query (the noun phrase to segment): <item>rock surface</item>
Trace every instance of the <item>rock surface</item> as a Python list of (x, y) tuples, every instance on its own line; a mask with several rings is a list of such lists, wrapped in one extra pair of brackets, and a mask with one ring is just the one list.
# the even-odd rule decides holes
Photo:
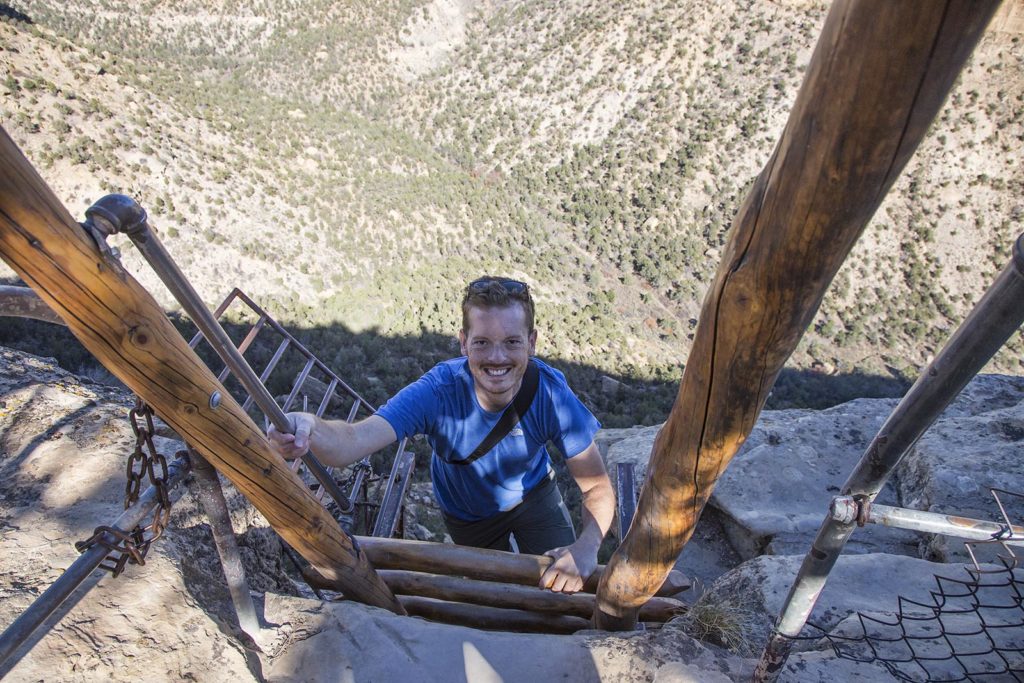
[[(967, 578), (962, 565), (941, 564), (919, 559), (881, 553), (842, 555), (831, 572), (809, 621), (828, 631), (854, 611), (896, 612), (900, 596), (927, 603), (929, 591), (936, 587), (931, 577), (939, 575)], [(803, 560), (802, 555), (770, 556), (765, 555), (751, 560), (723, 576), (712, 587), (710, 593), (721, 595), (744, 596), (742, 606), (751, 612), (759, 640), (768, 635), (775, 618), (779, 614)], [(810, 628), (805, 633), (813, 636), (817, 631)]]
[[(900, 497), (905, 507), (985, 520), (1004, 521), (997, 502), (989, 490), (994, 488), (1024, 494), (1024, 472), (1020, 465), (1024, 439), (1024, 378), (989, 376), (982, 382), (973, 382), (968, 389), (922, 437), (898, 469), (897, 476)], [(967, 561), (969, 557), (962, 540), (940, 535), (929, 535), (923, 545), (923, 556), (940, 561)], [(1024, 514), (1024, 499), (1011, 493), (1000, 493), (999, 497), (1013, 524), (1020, 524)], [(994, 549), (975, 547), (975, 553), (984, 555), (983, 560), (991, 560)]]
[[(800, 410), (764, 411), (751, 434), (721, 478), (712, 495), (709, 506), (718, 511), (732, 548), (745, 560), (764, 554), (805, 554), (826, 513), (829, 504), (895, 405), (896, 399), (859, 399), (822, 411)], [(997, 508), (987, 489), (994, 486), (1024, 493), (1024, 476), (1016, 463), (1024, 436), (1024, 378), (986, 374), (972, 381), (914, 447), (879, 497), (878, 503), (951, 513), (984, 519), (999, 519)], [(962, 544), (887, 527), (869, 525), (853, 534), (846, 553), (882, 552), (963, 562)], [(607, 459), (611, 466), (621, 462), (635, 462), (638, 473), (643, 473), (659, 426), (642, 429), (610, 446)], [(1016, 496), (1003, 497), (1010, 505), (1024, 511)]]
[[(811, 614), (781, 674), (780, 681), (887, 680), (898, 675), (904, 680), (1011, 680), (1012, 675), (1003, 668), (1004, 660), (993, 649), (999, 647), (1015, 667), (1015, 655), (1024, 645), (1024, 630), (1020, 626), (1024, 611), (1019, 600), (1024, 571), (1005, 565), (984, 564), (979, 572), (973, 565), (941, 563), (881, 553), (843, 555), (833, 568)], [(743, 622), (747, 639), (764, 643), (783, 605), (804, 557), (800, 556), (763, 556), (747, 562), (720, 578), (709, 590), (704, 599)], [(837, 658), (836, 647), (844, 656)]]
[[(760, 500), (738, 481), (721, 483), (722, 500), (709, 510), (680, 561), (711, 583), (703, 600), (732, 599), (728, 617), (750, 616), (739, 655), (689, 636), (692, 630), (682, 618), (658, 630), (626, 634), (583, 632), (568, 636), (497, 633), (432, 623), (354, 604), (317, 600), (284, 558), (280, 542), (261, 517), (229, 486), (226, 491), (248, 576), (264, 626), (262, 653), (243, 647), (206, 519), (183, 486), (165, 536), (155, 544), (144, 566), (130, 566), (118, 580), (98, 573), (85, 584), (95, 588), (69, 601), (49, 630), (37, 636), (0, 673), (10, 681), (153, 680), (383, 681), (408, 679), (430, 681), (748, 681), (760, 647), (795, 575), (801, 556), (760, 556), (743, 563), (722, 537), (749, 534), (748, 552), (777, 549), (788, 534), (806, 534), (800, 506), (792, 514), (758, 517), (734, 500), (751, 494), (750, 509)], [(131, 399), (121, 391), (76, 378), (42, 359), (0, 348), (0, 614), (3, 625), (9, 624), (78, 556), (72, 544), (115, 518), (121, 509), (124, 461), (134, 442), (125, 416)], [(891, 401), (858, 401), (815, 415), (809, 411), (767, 412), (732, 469), (753, 478), (771, 472), (763, 463), (780, 459), (802, 474), (774, 480), (799, 505), (812, 507), (834, 481), (891, 407)], [(854, 609), (891, 615), (899, 595), (920, 597), (933, 583), (921, 579), (951, 567), (915, 558), (876, 553), (843, 556), (813, 618), (826, 628), (849, 630)], [(961, 434), (962, 447), (1001, 456), (1015, 442), (1024, 383), (1014, 378), (982, 378), (948, 411), (936, 434)], [(819, 642), (800, 645), (783, 670), (781, 681), (882, 680), (890, 675), (879, 665), (837, 659), (830, 648)], [(657, 427), (603, 434), (611, 464), (648, 449)], [(940, 473), (952, 465), (936, 459), (933, 465), (913, 464), (919, 484), (907, 489), (934, 506), (948, 487)], [(415, 487), (405, 528), (413, 534), (437, 536), (428, 486)], [(805, 474), (800, 461), (819, 451), (840, 455), (813, 463), (813, 476)], [(938, 457), (940, 449), (923, 439), (917, 453), (922, 463)], [(181, 444), (158, 439), (159, 450), (172, 454)]]
[[(262, 654), (243, 647), (209, 528), (191, 493), (179, 486), (169, 529), (148, 554), (145, 566), (129, 566), (118, 579), (98, 572), (84, 585), (93, 588), (58, 613), (56, 623), (21, 649), (0, 674), (10, 681), (142, 680), (275, 681), (505, 680), (728, 681), (749, 676), (754, 662), (703, 644), (672, 629), (622, 635), (600, 633), (559, 636), (487, 632), (402, 617), (353, 603), (317, 601), (283, 560), (280, 542), (243, 498), (225, 486), (249, 581), (265, 628)], [(118, 390), (80, 380), (43, 359), (0, 348), (0, 554), (0, 622), (5, 628), (78, 557), (73, 543), (89, 536), (95, 526), (110, 523), (120, 512), (124, 483), (123, 464), (134, 443), (126, 416), (131, 397)], [(167, 455), (181, 446), (176, 442), (158, 439), (158, 449)], [(415, 495), (421, 511), (430, 507), (421, 485)]]
[[(87, 384), (40, 359), (0, 348), (0, 475), (3, 483), (0, 498), (0, 620), (5, 628), (78, 557), (73, 542), (88, 538), (96, 526), (112, 522), (120, 512), (124, 491), (124, 463), (135, 442), (126, 417), (130, 404), (125, 394), (97, 384)], [(209, 583), (208, 573), (200, 581), (188, 581), (190, 568), (182, 549), (190, 547), (189, 523), (179, 515), (157, 550), (151, 552), (144, 567), (132, 567), (118, 579), (96, 573), (86, 583), (96, 585), (11, 669), (0, 670), (7, 680), (93, 680), (116, 677), (122, 680), (158, 679), (239, 680), (251, 677), (244, 652), (235, 639), (225, 634), (215, 611), (202, 609), (190, 588)], [(162, 453), (168, 450), (166, 442), (158, 444)]]
[[(858, 399), (823, 411), (790, 410), (765, 412), (742, 449), (721, 478), (710, 503), (724, 514), (730, 540), (741, 556), (747, 559), (767, 553), (776, 554), (805, 553), (824, 517), (832, 497), (837, 495), (847, 476), (884, 420), (886, 413), (896, 402), (891, 400)], [(849, 552), (896, 552), (902, 554), (917, 554), (916, 534), (883, 527), (870, 526), (860, 530), (850, 539)], [(878, 501), (895, 506), (897, 502), (891, 486), (886, 486)]]
[(727, 681), (749, 676), (754, 662), (718, 653), (668, 627), (659, 631), (626, 635), (584, 634), (566, 636), (496, 633), (430, 623), (416, 618), (400, 618), (378, 609), (352, 604), (289, 599), (268, 595), (264, 612), (288, 644), (264, 671), (274, 681), (375, 681), (408, 680), (445, 682), (455, 680), (478, 681), (651, 681)]

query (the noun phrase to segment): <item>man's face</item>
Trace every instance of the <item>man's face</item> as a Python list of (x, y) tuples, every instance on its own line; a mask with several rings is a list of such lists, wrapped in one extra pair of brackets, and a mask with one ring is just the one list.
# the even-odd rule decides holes
[(460, 332), (459, 336), (462, 353), (467, 356), (478, 399), (486, 410), (496, 411), (504, 408), (514, 397), (519, 388), (529, 357), (535, 351), (536, 331), (528, 332), (525, 311), (521, 304), (514, 302), (512, 306), (492, 308), (471, 307), (468, 312), (468, 329)]

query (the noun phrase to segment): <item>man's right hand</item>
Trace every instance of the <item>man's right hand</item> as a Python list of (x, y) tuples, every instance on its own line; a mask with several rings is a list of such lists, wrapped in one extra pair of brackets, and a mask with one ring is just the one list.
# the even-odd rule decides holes
[(300, 458), (309, 450), (310, 436), (316, 424), (316, 417), (310, 413), (294, 412), (286, 414), (293, 428), (293, 434), (281, 433), (273, 424), (269, 427), (267, 434), (270, 444), (275, 452), (285, 459), (290, 460)]
[(317, 458), (323, 465), (331, 467), (345, 467), (396, 441), (397, 437), (394, 430), (384, 418), (374, 415), (354, 424), (335, 419), (325, 420), (303, 411), (286, 414), (293, 428), (293, 434), (281, 433), (272, 426), (266, 431), (272, 449), (284, 458), (291, 460), (302, 457), (311, 447), (315, 448)]

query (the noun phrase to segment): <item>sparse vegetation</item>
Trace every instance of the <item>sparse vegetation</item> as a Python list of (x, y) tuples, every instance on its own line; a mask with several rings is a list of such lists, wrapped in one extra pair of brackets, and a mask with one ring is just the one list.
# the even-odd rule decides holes
[(747, 657), (755, 656), (763, 646), (764, 634), (760, 632), (758, 621), (754, 611), (743, 605), (741, 596), (705, 592), (689, 609), (685, 614), (675, 619), (672, 623), (674, 627), (680, 628), (691, 637), (723, 647), (736, 654)]
[[(541, 329), (540, 354), (564, 366), (608, 426), (659, 421), (670, 407), (706, 289), (712, 280), (733, 217), (754, 176), (769, 156), (801, 79), (826, 8), (733, 2), (554, 3), (536, 0), (490, 5), (467, 14), (464, 29), (437, 25), (428, 3), (405, 0), (346, 4), (300, 0), (287, 11), (265, 0), (247, 0), (212, 11), (206, 3), (190, 0), (140, 14), (118, 0), (93, 3), (35, 0), (15, 3), (0, 23), (0, 88), (6, 93), (0, 121), (76, 215), (107, 191), (128, 193), (142, 202), (186, 272), (211, 304), (238, 284), (330, 357), (365, 334), (376, 341), (368, 358), (343, 358), (351, 372), (380, 376), (382, 392), (454, 350), (449, 341), (459, 321), (454, 307), (462, 284), (484, 272), (506, 272), (534, 283)], [(853, 387), (891, 393), (933, 354), (1009, 257), (1009, 247), (1020, 227), (1020, 148), (1024, 135), (1024, 95), (1016, 37), (998, 32), (986, 37), (925, 142), (844, 267), (792, 362), (797, 372), (775, 390), (776, 405), (822, 405), (848, 396)], [(171, 300), (128, 246), (125, 265), (170, 306)], [(1024, 372), (1019, 335), (995, 361), (996, 370)], [(612, 396), (600, 390), (602, 375), (620, 379), (626, 388)], [(850, 378), (844, 385), (816, 381), (821, 375)]]

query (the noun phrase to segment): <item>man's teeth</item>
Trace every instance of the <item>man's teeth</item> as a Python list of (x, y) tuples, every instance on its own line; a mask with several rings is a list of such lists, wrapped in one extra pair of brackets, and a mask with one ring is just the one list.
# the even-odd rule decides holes
[(504, 368), (500, 369), (494, 368), (485, 368), (485, 372), (488, 376), (497, 377), (503, 376), (512, 370), (509, 368)]

